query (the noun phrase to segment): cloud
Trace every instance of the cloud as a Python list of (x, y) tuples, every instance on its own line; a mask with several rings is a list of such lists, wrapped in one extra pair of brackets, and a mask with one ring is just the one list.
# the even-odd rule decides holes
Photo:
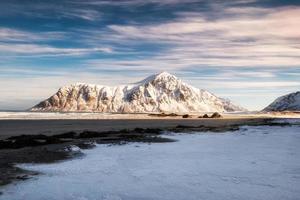
[(140, 0), (123, 0), (119, 1), (103, 0), (93, 0), (83, 1), (85, 2), (78, 0), (72, 0), (74, 1), (69, 1), (72, 2), (74, 4), (84, 5), (103, 6), (103, 5), (116, 6), (141, 6), (149, 4), (166, 5), (182, 4), (191, 3), (198, 3), (202, 1), (200, 0), (162, 0), (146, 0), (148, 1)]
[(61, 17), (67, 18), (71, 18), (71, 19), (75, 18), (91, 21), (96, 21), (101, 19), (102, 13), (96, 10), (91, 9), (87, 9), (83, 8), (83, 9), (76, 8), (74, 9), (68, 10), (62, 9), (64, 10), (59, 10), (59, 13)]
[(218, 81), (217, 83), (214, 81), (205, 81), (205, 84), (211, 88), (220, 88), (220, 84), (223, 88), (234, 89), (260, 89), (271, 88), (290, 87), (300, 87), (300, 82), (294, 81), (258, 81), (254, 82), (238, 81), (228, 81), (224, 82), (222, 81)]
[(138, 42), (147, 42), (155, 44), (163, 44), (169, 47), (159, 55), (152, 57), (148, 60), (130, 61), (132, 64), (136, 65), (144, 63), (147, 67), (150, 63), (168, 66), (179, 67), (179, 68), (192, 66), (226, 66), (247, 67), (251, 66), (266, 67), (288, 67), (300, 65), (300, 14), (300, 8), (296, 7), (283, 7), (275, 9), (267, 8), (257, 8), (241, 7), (239, 8), (225, 8), (222, 15), (226, 17), (211, 20), (207, 19), (202, 14), (192, 13), (178, 13), (179, 17), (175, 20), (147, 25), (109, 25), (107, 33), (102, 33), (100, 38), (106, 41), (115, 42), (119, 44), (128, 45)]
[[(55, 31), (33, 32), (10, 28), (0, 27), (0, 54), (8, 56), (27, 56), (31, 57), (42, 56), (76, 56), (85, 55), (102, 52), (103, 53), (112, 53), (113, 49), (110, 47), (101, 47), (93, 45), (88, 47), (83, 48), (67, 47), (57, 47), (51, 43), (54, 41), (64, 42), (67, 41), (72, 40), (72, 36), (66, 32), (60, 31)], [(82, 44), (83, 47), (88, 45)]]
[(142, 0), (118, 0), (120, 1), (112, 0), (87, 0), (83, 2), (84, 1), (78, 0), (71, 0), (73, 1), (68, 1), (73, 4), (82, 5), (102, 6), (106, 5), (111, 6), (119, 6), (138, 7), (148, 5), (155, 5), (156, 7), (165, 6), (183, 5), (190, 4), (194, 5), (195, 4), (207, 3), (212, 4), (216, 3), (221, 4), (224, 6), (227, 5), (227, 6), (242, 5), (256, 2), (259, 0), (244, 0), (224, 1), (220, 1), (200, 0), (146, 0), (148, 1)]
[(0, 27), (0, 41), (8, 43), (9, 42), (28, 42), (45, 41), (60, 40), (65, 39), (66, 36), (64, 32), (55, 31), (47, 32), (48, 31), (40, 33), (42, 32), (37, 33), (33, 32), (25, 31), (17, 29), (10, 28), (4, 27)]
[[(76, 28), (67, 32), (47, 33), (36, 33), (4, 28), (0, 29), (0, 40), (24, 42), (29, 39), (29, 41), (48, 41), (52, 39), (60, 39), (60, 41), (73, 41), (89, 47), (83, 48), (59, 48), (48, 43), (48, 45), (32, 44), (28, 46), (34, 53), (37, 51), (49, 53), (56, 51), (58, 55), (79, 55), (93, 53), (99, 51), (111, 53), (113, 48), (115, 53), (129, 55), (135, 53), (141, 55), (145, 52), (140, 48), (134, 47), (134, 45), (149, 44), (164, 46), (165, 48), (158, 52), (151, 52), (152, 57), (143, 58), (133, 61), (115, 62), (116, 66), (122, 63), (124, 67), (130, 63), (135, 66), (148, 67), (151, 62), (167, 69), (172, 67), (182, 68), (210, 66), (247, 67), (255, 66), (262, 67), (288, 67), (300, 65), (300, 46), (299, 42), (300, 36), (300, 24), (299, 7), (263, 8), (253, 7), (224, 7), (224, 3), (219, 3), (217, 9), (209, 12), (176, 12), (177, 17), (171, 20), (143, 24), (137, 23), (132, 23), (128, 25), (110, 24), (102, 28), (94, 28), (93, 30)], [(101, 13), (85, 5), (115, 4), (111, 1), (89, 1), (81, 8), (75, 6), (61, 13), (66, 17), (80, 17), (92, 20), (98, 17)], [(12, 52), (14, 48), (16, 53), (25, 54), (23, 44), (1, 44), (4, 51)], [(176, 4), (181, 2), (176, 0), (163, 1), (163, 3), (153, 0), (157, 4)], [(122, 1), (122, 3), (136, 5), (144, 2), (137, 0), (135, 1)], [(214, 19), (207, 18), (212, 13), (219, 13)], [(247, 1), (239, 1), (234, 4), (250, 3)], [(77, 1), (70, 1), (75, 5), (82, 4)], [(42, 4), (41, 8), (47, 7)], [(108, 60), (102, 63), (109, 63)], [(187, 1), (191, 3), (196, 1)]]
[(47, 45), (27, 44), (10, 44), (0, 43), (0, 54), (6, 55), (27, 56), (39, 56), (37, 57), (44, 56), (70, 56), (83, 55), (100, 52), (108, 53), (112, 53), (113, 50), (110, 48), (58, 48)]
[(70, 19), (88, 21), (96, 21), (101, 19), (102, 13), (91, 6), (93, 5), (87, 6), (87, 4), (83, 5), (81, 4), (77, 5), (68, 0), (64, 1), (64, 0), (58, 2), (50, 1), (44, 2), (46, 1), (29, 1), (25, 2), (16, 0), (18, 1), (1, 1), (0, 6), (6, 9), (1, 9), (0, 16), (20, 16), (28, 18), (49, 19), (59, 19), (57, 20), (66, 19)]
[[(117, 36), (129, 39), (140, 38), (152, 40), (156, 39), (159, 40), (174, 41), (178, 42), (182, 41), (192, 43), (197, 42), (201, 42), (201, 34), (212, 37), (217, 36), (221, 39), (226, 39), (249, 38), (254, 37), (258, 39), (267, 39), (271, 36), (271, 39), (285, 39), (294, 38), (299, 39), (300, 35), (300, 30), (299, 26), (300, 16), (299, 17), (300, 8), (296, 7), (284, 7), (286, 8), (274, 9), (240, 8), (230, 9), (225, 8), (224, 13), (219, 15), (226, 17), (210, 21), (206, 19), (202, 14), (188, 12), (184, 15), (179, 12), (178, 15), (182, 17), (174, 21), (151, 25), (140, 25), (135, 26), (131, 25), (110, 25), (109, 27)], [(195, 33), (200, 34), (200, 39)], [(225, 16), (230, 13), (232, 16)], [(193, 40), (186, 41), (191, 38)]]

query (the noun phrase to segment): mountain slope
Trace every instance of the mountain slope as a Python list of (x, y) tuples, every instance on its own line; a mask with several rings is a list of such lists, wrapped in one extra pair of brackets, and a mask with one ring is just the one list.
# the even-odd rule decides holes
[(162, 73), (151, 76), (133, 85), (112, 87), (96, 85), (82, 84), (80, 83), (60, 88), (59, 91), (48, 99), (39, 103), (30, 110), (35, 111), (87, 111), (110, 112), (123, 112), (127, 113), (136, 112), (208, 112), (216, 111), (220, 112), (231, 111), (240, 111), (244, 109), (231, 103), (230, 101), (218, 97), (207, 91), (195, 88), (183, 82), (176, 77), (166, 72), (162, 72)]
[(282, 96), (278, 98), (268, 106), (262, 110), (265, 111), (300, 111), (300, 91), (294, 93), (292, 93)]

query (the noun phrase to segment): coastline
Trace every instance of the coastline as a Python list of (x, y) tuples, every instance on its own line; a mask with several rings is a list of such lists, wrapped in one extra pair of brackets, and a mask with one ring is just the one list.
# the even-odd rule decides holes
[[(92, 148), (97, 144), (123, 144), (129, 142), (144, 142), (148, 143), (163, 142), (174, 142), (165, 137), (161, 136), (164, 131), (179, 132), (219, 132), (234, 131), (245, 125), (253, 126), (262, 125), (269, 125), (282, 126), (282, 124), (273, 123), (273, 119), (280, 119), (280, 117), (261, 117), (245, 116), (226, 117), (220, 118), (188, 118), (184, 119), (181, 117), (157, 117), (129, 119), (124, 118), (120, 119), (32, 119), (28, 120), (24, 119), (4, 119), (0, 120), (0, 140), (5, 141), (10, 138), (14, 140), (17, 138), (25, 139), (25, 146), (20, 146), (8, 148), (0, 148), (0, 187), (17, 181), (25, 180), (38, 174), (36, 172), (26, 171), (18, 167), (17, 164), (28, 163), (51, 163), (81, 156), (80, 152), (73, 151), (72, 147), (80, 148)], [(32, 145), (31, 140), (35, 140), (39, 141), (43, 140), (47, 141), (50, 137), (50, 143)], [(69, 133), (75, 133), (75, 136), (68, 136)]]
[[(55, 119), (59, 120), (60, 119), (65, 120), (70, 119), (75, 120), (91, 120), (114, 119), (182, 119), (182, 115), (189, 114), (192, 119), (196, 119), (200, 116), (202, 116), (205, 114), (211, 115), (213, 112), (199, 112), (179, 113), (173, 114), (175, 113), (165, 113), (167, 114), (159, 113), (113, 113), (91, 112), (49, 112), (17, 111), (0, 111), (0, 121), (3, 120), (46, 120)], [(227, 119), (236, 118), (300, 118), (300, 112), (259, 112), (255, 111), (253, 112), (232, 112), (220, 113), (223, 117)]]
[(252, 122), (260, 121), (266, 119), (273, 119), (271, 118), (256, 118), (252, 117), (236, 118), (220, 118), (216, 119), (208, 118), (200, 118), (202, 119), (194, 118), (189, 118), (185, 119), (179, 118), (167, 118), (163, 118), (135, 119), (62, 119), (36, 119), (32, 120), (22, 119), (6, 119), (0, 120), (0, 139), (4, 139), (8, 137), (22, 135), (32, 135), (43, 134), (49, 136), (66, 132), (71, 131), (83, 131), (85, 130), (102, 132), (105, 131), (115, 131), (123, 129), (146, 128), (162, 128), (162, 129), (175, 127), (179, 125), (190, 126), (198, 126), (202, 125), (209, 126), (221, 126), (235, 124), (242, 124)]
[[(185, 113), (172, 115), (158, 113), (158, 114), (141, 113), (135, 114), (100, 113), (80, 112), (68, 112), (64, 113), (52, 112), (25, 112), (0, 112), (0, 140), (8, 137), (22, 135), (29, 135), (43, 134), (48, 136), (62, 133), (70, 131), (83, 131), (85, 130), (103, 132), (104, 131), (115, 131), (123, 129), (146, 128), (170, 128), (178, 126), (176, 125), (193, 126), (205, 125), (208, 126), (220, 126), (230, 124), (241, 124), (258, 120), (282, 118), (300, 118), (300, 113), (283, 112), (279, 113), (267, 113), (247, 112), (243, 113), (239, 112), (235, 113), (221, 113), (222, 117), (220, 118), (198, 118), (206, 113), (189, 113), (188, 118), (183, 118), (184, 114)], [(209, 117), (212, 113), (208, 112)]]

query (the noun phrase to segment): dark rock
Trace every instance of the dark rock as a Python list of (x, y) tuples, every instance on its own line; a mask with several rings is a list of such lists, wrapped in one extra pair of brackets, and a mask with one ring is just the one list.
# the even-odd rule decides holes
[(4, 149), (11, 148), (12, 144), (12, 141), (0, 140), (0, 149)]
[(19, 140), (26, 139), (39, 140), (43, 140), (47, 139), (48, 136), (41, 134), (37, 135), (24, 135), (9, 137), (8, 140)]
[(136, 128), (135, 127), (134, 132), (141, 133), (145, 132), (144, 131), (144, 129), (142, 128)]
[(17, 139), (12, 142), (12, 148), (22, 148), (28, 146), (37, 146), (42, 144), (44, 142), (41, 142), (30, 137), (27, 138), (25, 137), (23, 138)]
[(100, 137), (103, 135), (99, 132), (93, 131), (84, 131), (80, 133), (78, 137), (81, 138), (89, 138)]
[(127, 129), (123, 129), (119, 131), (115, 131), (118, 133), (130, 133), (132, 131)]
[(216, 112), (212, 114), (211, 118), (222, 118), (222, 115), (217, 112)]
[(51, 136), (46, 139), (46, 144), (55, 144), (63, 142), (58, 138), (55, 137), (55, 136)]
[(209, 117), (206, 113), (205, 115), (204, 113), (203, 118), (209, 118)]
[(179, 125), (174, 128), (179, 129), (183, 129), (194, 128), (196, 127), (183, 125)]
[(56, 135), (53, 137), (60, 138), (75, 138), (77, 134), (76, 132), (71, 131), (69, 132), (68, 132)]
[(163, 112), (162, 113), (156, 114), (149, 114), (149, 116), (164, 117), (173, 117), (180, 116), (178, 114), (174, 113), (167, 114)]
[(25, 180), (29, 179), (28, 175), (20, 175), (16, 177), (16, 179), (21, 180)]
[(183, 118), (191, 118), (191, 116), (187, 114), (186, 114), (181, 117)]
[(81, 142), (83, 143), (78, 143), (77, 146), (81, 149), (91, 149), (95, 147), (96, 146), (95, 142)]
[(148, 128), (144, 129), (145, 131), (145, 133), (156, 134), (160, 134), (162, 131), (162, 129), (156, 128)]

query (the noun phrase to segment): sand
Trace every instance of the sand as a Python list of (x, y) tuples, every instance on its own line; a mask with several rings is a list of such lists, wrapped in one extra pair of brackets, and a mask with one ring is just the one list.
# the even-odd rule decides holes
[(175, 119), (163, 118), (159, 119), (155, 118), (151, 119), (109, 119), (87, 120), (81, 120), (83, 119), (76, 120), (72, 120), (68, 119), (64, 120), (19, 120), (0, 120), (0, 139), (4, 139), (8, 137), (20, 135), (24, 134), (27, 135), (43, 134), (48, 136), (51, 135), (58, 134), (70, 131), (75, 131), (77, 132), (85, 130), (102, 132), (105, 131), (126, 129), (143, 128), (170, 128), (178, 126), (176, 125), (193, 126), (198, 126), (202, 125), (209, 126), (220, 126), (237, 124), (252, 123), (258, 122), (263, 120), (267, 118), (254, 118), (251, 117), (247, 118), (233, 118), (211, 119)]
[(41, 134), (48, 135), (58, 134), (69, 131), (81, 131), (86, 130), (103, 132), (104, 131), (127, 129), (133, 129), (137, 127), (144, 128), (171, 128), (178, 125), (195, 126), (203, 125), (210, 126), (219, 126), (235, 124), (240, 124), (258, 121), (271, 118), (300, 118), (300, 114), (290, 113), (253, 113), (249, 112), (245, 113), (230, 113), (222, 114), (223, 117), (219, 119), (208, 119), (198, 118), (199, 116), (203, 116), (204, 113), (196, 113), (190, 114), (191, 118), (183, 119), (182, 115), (176, 116), (168, 116), (163, 117), (158, 115), (140, 114), (121, 114), (99, 113), (71, 113), (39, 112), (0, 112), (0, 139), (4, 139), (11, 136), (15, 136), (25, 134)]

